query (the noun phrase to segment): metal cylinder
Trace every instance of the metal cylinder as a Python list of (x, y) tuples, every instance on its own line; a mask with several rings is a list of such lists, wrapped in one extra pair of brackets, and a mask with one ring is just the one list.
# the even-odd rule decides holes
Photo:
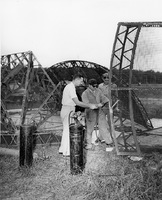
[(33, 155), (33, 134), (35, 131), (35, 126), (27, 125), (22, 125), (24, 126), (20, 126), (20, 147), (19, 160), (19, 164), (20, 166), (24, 166), (25, 165), (30, 167), (31, 165), (32, 167)]
[(81, 173), (82, 173), (83, 167), (83, 138), (84, 128), (82, 124), (78, 122), (76, 122), (71, 124), (70, 125), (70, 157), (70, 166), (71, 174), (75, 175)]

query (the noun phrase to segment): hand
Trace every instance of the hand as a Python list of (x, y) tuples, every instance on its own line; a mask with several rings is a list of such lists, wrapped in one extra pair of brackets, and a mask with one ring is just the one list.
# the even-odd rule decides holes
[(118, 114), (120, 111), (120, 109), (119, 108), (115, 108), (115, 110)]
[(104, 104), (101, 103), (97, 104), (97, 108), (98, 106), (99, 108), (103, 106), (103, 105)]
[(97, 109), (98, 107), (94, 104), (90, 104), (89, 107), (91, 109)]
[(113, 110), (111, 106), (109, 106), (109, 111), (112, 115), (113, 114)]

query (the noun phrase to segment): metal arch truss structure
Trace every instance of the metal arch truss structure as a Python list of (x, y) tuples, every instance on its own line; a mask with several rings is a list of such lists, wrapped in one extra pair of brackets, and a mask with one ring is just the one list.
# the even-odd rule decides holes
[[(92, 74), (91, 70), (97, 71), (96, 75), (100, 76), (97, 73), (102, 73), (108, 70), (107, 68), (92, 62), (76, 60), (72, 60), (58, 63), (54, 65), (47, 69), (43, 68), (32, 51), (25, 52), (15, 53), (8, 55), (2, 55), (1, 60), (1, 66), (2, 64), (1, 73), (1, 80), (2, 84), (1, 87), (2, 91), (1, 100), (1, 111), (2, 115), (1, 124), (1, 144), (8, 146), (17, 145), (17, 139), (20, 130), (20, 126), (25, 125), (32, 125), (36, 126), (36, 132), (33, 134), (37, 136), (37, 140), (39, 144), (56, 143), (60, 143), (60, 132), (61, 130), (59, 122), (56, 122), (55, 127), (56, 129), (53, 130), (54, 127), (44, 126), (50, 117), (58, 114), (56, 113), (60, 110), (62, 91), (63, 86), (64, 88), (64, 81), (72, 78), (72, 74), (79, 72), (86, 74), (88, 69), (90, 74)], [(20, 118), (19, 122), (14, 120), (9, 113), (11, 108), (14, 113), (16, 109), (12, 109), (12, 104), (9, 108), (9, 104), (13, 102), (19, 104), (19, 111), (16, 111), (20, 113)], [(22, 98), (21, 102), (16, 102), (16, 97), (18, 96)], [(71, 69), (73, 73), (67, 71)], [(56, 75), (55, 71), (60, 72)]]
[(47, 70), (48, 73), (51, 74), (55, 74), (59, 80), (60, 81), (72, 79), (72, 76), (77, 73), (80, 73), (84, 75), (85, 77), (90, 78), (91, 76), (94, 78), (101, 79), (98, 81), (102, 81), (100, 75), (105, 72), (107, 72), (108, 69), (105, 67), (96, 63), (82, 60), (68, 60), (66, 61), (57, 63), (53, 65), (49, 68)]
[[(127, 23), (122, 22), (118, 23), (118, 24), (114, 42), (111, 60), (110, 67), (110, 71), (109, 76), (110, 74), (109, 84), (111, 89), (108, 94), (113, 97), (113, 89), (111, 83), (113, 78), (117, 86), (116, 90), (118, 91), (118, 95), (116, 98), (116, 102), (118, 105), (119, 111), (115, 118), (112, 113), (110, 113), (111, 129), (112, 133), (115, 143), (116, 150), (118, 155), (139, 155), (140, 151), (139, 144), (137, 140), (137, 130), (135, 124), (138, 123), (142, 125), (148, 129), (153, 129), (153, 126), (142, 104), (134, 92), (132, 88), (132, 75), (133, 65), (137, 43), (140, 32), (142, 27), (149, 27), (147, 28), (156, 27), (162, 27), (162, 22), (141, 22), (137, 23), (131, 22)], [(129, 69), (129, 82), (125, 82), (124, 73), (124, 69)], [(116, 134), (115, 129), (119, 131), (120, 134), (117, 138)], [(130, 138), (133, 138), (132, 142), (130, 142)], [(130, 127), (127, 126), (128, 122), (129, 122)], [(113, 106), (112, 103), (111, 101), (111, 106)]]
[[(50, 130), (49, 132), (48, 139), (46, 135), (42, 137), (41, 130), (41, 125), (49, 118), (56, 113), (59, 109), (60, 89), (60, 85), (59, 80), (57, 84), (55, 84), (44, 69), (35, 56), (31, 50), (27, 52), (23, 52), (6, 55), (1, 56), (1, 62), (2, 66), (1, 71), (1, 87), (2, 91), (1, 96), (1, 111), (2, 115), (1, 124), (1, 143), (8, 146), (13, 145), (17, 145), (15, 139), (18, 135), (19, 130), (21, 125), (33, 125), (37, 127), (37, 130), (35, 134), (42, 145), (49, 142), (49, 138), (53, 137)], [(12, 120), (7, 108), (11, 101), (15, 101), (17, 95), (21, 96), (22, 100), (19, 105), (20, 115), (19, 124)], [(57, 144), (60, 139), (56, 138)], [(12, 96), (13, 100), (10, 100)], [(12, 140), (14, 136), (14, 141)], [(57, 79), (57, 77), (54, 78)]]
[[(32, 51), (17, 53), (6, 55), (2, 55), (1, 60), (2, 68), (1, 73), (2, 81), (2, 100), (1, 109), (3, 120), (1, 120), (1, 127), (3, 127), (3, 132), (11, 136), (9, 144), (3, 135), (2, 136), (1, 140), (4, 140), (6, 145), (15, 143), (15, 137), (11, 134), (19, 132), (19, 127), (12, 120), (8, 114), (8, 110), (7, 106), (11, 96), (21, 92), (23, 97), (21, 105), (21, 116), (19, 125), (30, 124), (34, 124), (37, 128), (36, 134), (41, 144), (49, 143), (51, 139), (56, 138), (54, 139), (58, 144), (59, 138), (53, 134), (57, 130), (46, 130), (49, 134), (44, 137), (41, 131), (42, 125), (52, 116), (60, 110), (62, 83), (66, 80), (66, 76), (71, 78), (71, 72), (83, 72), (89, 79), (94, 72), (101, 76), (101, 74), (108, 71), (108, 69), (102, 66), (92, 62), (76, 60), (71, 60), (58, 63), (45, 70), (38, 61)], [(118, 26), (112, 53), (109, 84), (110, 86), (109, 94), (116, 102), (110, 103), (114, 109), (118, 104), (119, 112), (110, 113), (111, 128), (112, 136), (113, 134), (116, 150), (118, 155), (135, 155), (140, 154), (140, 150), (136, 136), (136, 132), (135, 123), (142, 125), (147, 129), (152, 129), (153, 127), (145, 109), (140, 101), (133, 91), (131, 86), (133, 63), (137, 41), (142, 26), (148, 27), (155, 26), (159, 27), (159, 23), (119, 23)], [(124, 69), (129, 69), (129, 82), (124, 82), (124, 73), (122, 73)], [(111, 88), (111, 82), (113, 79), (118, 88)], [(134, 144), (130, 144), (129, 137), (133, 137)], [(115, 131), (116, 130), (121, 133), (117, 139)], [(117, 90), (118, 94), (116, 95), (113, 90)], [(131, 124), (131, 127), (127, 127), (127, 123)]]
[[(106, 70), (107, 70), (107, 68), (103, 66), (96, 63), (82, 60), (70, 60), (66, 61), (60, 62), (56, 64), (55, 64), (49, 68), (52, 69), (53, 67), (56, 68), (75, 68), (74, 73), (79, 72), (83, 73), (85, 72), (81, 71), (82, 67), (83, 69), (90, 68), (95, 69), (95, 70), (103, 68), (101, 69)], [(86, 74), (85, 75), (86, 77)]]

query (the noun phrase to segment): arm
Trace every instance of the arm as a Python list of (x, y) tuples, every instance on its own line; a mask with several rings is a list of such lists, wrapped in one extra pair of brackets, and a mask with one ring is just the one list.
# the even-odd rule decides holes
[(82, 101), (85, 103), (90, 103), (88, 98), (87, 95), (86, 91), (83, 92), (81, 98), (82, 96)]
[(89, 104), (87, 103), (86, 103), (79, 101), (78, 97), (74, 97), (76, 98), (73, 98), (73, 102), (74, 101), (76, 105), (81, 106), (79, 107), (89, 108)]
[(109, 103), (109, 100), (107, 96), (105, 96), (100, 90), (100, 96), (102, 107), (106, 104)]
[(73, 98), (73, 100), (75, 103), (77, 105), (81, 107), (93, 109), (96, 109), (97, 108), (95, 104), (84, 103), (84, 102), (79, 101), (78, 97), (74, 97), (76, 98)]
[[(82, 100), (83, 102), (81, 103), (88, 104), (88, 105), (91, 105), (92, 107), (89, 107), (90, 109), (95, 109), (98, 108), (95, 104), (92, 104), (89, 101), (88, 97), (87, 97), (86, 91), (83, 92), (81, 97), (82, 97)], [(93, 106), (92, 105), (93, 105)]]

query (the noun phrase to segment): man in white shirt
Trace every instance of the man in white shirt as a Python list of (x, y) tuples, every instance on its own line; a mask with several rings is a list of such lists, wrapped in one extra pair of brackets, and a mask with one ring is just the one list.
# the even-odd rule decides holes
[(79, 100), (76, 93), (76, 89), (75, 87), (80, 85), (83, 84), (83, 76), (80, 74), (76, 74), (78, 75), (74, 75), (72, 82), (66, 85), (63, 91), (62, 103), (61, 114), (60, 112), (62, 122), (63, 124), (63, 131), (62, 136), (61, 145), (59, 149), (59, 153), (61, 153), (65, 156), (69, 156), (70, 154), (70, 149), (69, 132), (69, 115), (72, 111), (75, 112), (75, 106), (77, 105), (81, 107), (93, 109), (95, 109), (98, 107), (94, 104), (84, 103), (80, 101)]

